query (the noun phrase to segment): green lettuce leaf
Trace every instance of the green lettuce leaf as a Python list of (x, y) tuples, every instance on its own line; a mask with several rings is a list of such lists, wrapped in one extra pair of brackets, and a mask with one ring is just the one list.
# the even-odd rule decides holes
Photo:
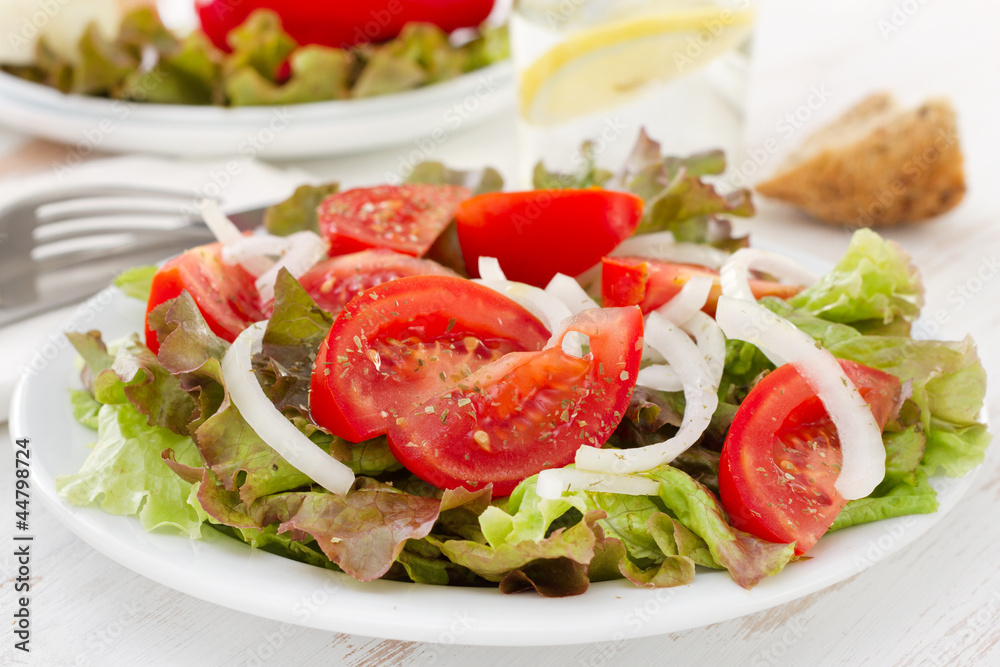
[(275, 296), (272, 315), (267, 324), (262, 342), (262, 357), (265, 392), (279, 410), (293, 409), (304, 417), (309, 417), (308, 396), (313, 366), (320, 345), (326, 337), (334, 320), (333, 316), (320, 308), (294, 277), (287, 270), (282, 269), (275, 280)]
[(451, 561), (468, 569), (487, 580), (500, 583), (502, 591), (509, 592), (533, 588), (546, 597), (581, 594), (589, 587), (588, 567), (595, 554), (595, 549), (603, 537), (595, 523), (604, 514), (597, 510), (584, 515), (582, 520), (574, 525), (557, 529), (549, 535), (536, 539), (512, 540), (508, 538), (498, 544), (486, 544), (465, 540), (452, 540), (435, 543)]
[(319, 234), (317, 214), (317, 208), (323, 199), (339, 190), (339, 183), (333, 182), (317, 186), (309, 185), (299, 186), (290, 198), (269, 207), (265, 212), (263, 224), (269, 233), (280, 236), (286, 236), (299, 231), (312, 231)]
[(846, 253), (832, 270), (790, 300), (791, 305), (829, 321), (845, 323), (859, 323), (869, 321), (883, 325), (888, 325), (899, 319), (909, 323), (918, 317), (923, 303), (923, 287), (916, 269), (911, 265), (909, 256), (894, 242), (886, 240), (868, 228), (855, 231)]
[(593, 143), (589, 141), (582, 144), (578, 157), (580, 162), (579, 168), (574, 172), (561, 173), (547, 170), (542, 161), (538, 162), (534, 169), (532, 179), (534, 189), (579, 189), (591, 187), (602, 187), (609, 182), (612, 177), (612, 173), (597, 166)]
[(755, 214), (749, 190), (741, 189), (725, 194), (720, 193), (703, 177), (721, 174), (725, 169), (725, 158), (721, 151), (711, 151), (683, 157), (662, 156), (661, 145), (642, 131), (635, 146), (622, 169), (610, 183), (614, 187), (630, 191), (645, 199), (645, 208), (636, 233), (670, 231), (677, 241), (710, 244), (730, 251), (748, 245), (747, 237), (733, 237), (731, 223), (721, 215), (748, 217)]
[(189, 34), (183, 40), (159, 49), (159, 57), (154, 67), (149, 70), (136, 69), (127, 75), (122, 84), (121, 97), (151, 103), (200, 105), (221, 104), (225, 101), (222, 92), (224, 54), (216, 48), (204, 34), (196, 31)]
[(932, 475), (940, 468), (947, 476), (956, 477), (964, 475), (984, 461), (986, 450), (993, 438), (984, 424), (976, 424), (961, 426), (932, 420), (931, 426), (926, 435), (926, 449), (922, 463), (922, 469)]
[(250, 68), (265, 80), (274, 83), (279, 69), (296, 48), (297, 44), (282, 28), (280, 18), (276, 12), (266, 9), (257, 9), (251, 13), (244, 23), (229, 32), (227, 36), (227, 41), (232, 50), (225, 66), (227, 78), (245, 68)]
[(327, 557), (352, 577), (362, 581), (369, 581), (383, 576), (400, 555), (407, 540), (427, 537), (438, 517), (440, 501), (404, 493), (385, 485), (372, 482), (362, 484), (342, 497), (327, 493), (312, 492), (280, 494), (260, 499), (249, 508), (259, 525), (279, 524), (278, 533), (291, 532), (293, 537), (307, 535), (315, 539)]
[(244, 67), (234, 70), (225, 80), (225, 92), (230, 104), (237, 106), (285, 105), (342, 99), (348, 97), (348, 80), (353, 64), (352, 56), (344, 50), (317, 45), (308, 45), (295, 50), (289, 59), (291, 74), (289, 80), (278, 83), (263, 75), (254, 67)]
[(174, 474), (161, 458), (161, 451), (172, 448), (179, 461), (198, 466), (201, 457), (190, 438), (176, 434), (166, 429), (147, 424), (145, 416), (127, 403), (117, 405), (104, 405), (99, 410), (97, 442), (78, 473), (57, 477), (56, 486), (60, 496), (74, 504), (84, 506), (97, 502), (104, 511), (118, 515), (137, 516), (145, 530), (153, 530), (165, 526), (173, 527), (193, 538), (201, 537), (201, 522), (197, 511), (187, 503), (192, 485)]
[(95, 23), (91, 23), (80, 38), (79, 45), (79, 59), (72, 71), (72, 92), (80, 94), (101, 95), (110, 95), (117, 92), (121, 81), (138, 68), (141, 55), (134, 50), (112, 40), (105, 38)]
[(90, 392), (83, 390), (69, 389), (73, 415), (77, 421), (91, 429), (97, 430), (99, 425), (98, 414), (102, 404), (97, 401)]
[(751, 588), (764, 578), (777, 573), (787, 564), (794, 554), (794, 545), (778, 544), (768, 542), (733, 528), (728, 523), (725, 512), (714, 495), (683, 472), (668, 465), (646, 474), (660, 483), (660, 499), (672, 515), (685, 527), (704, 541), (713, 560), (727, 569), (735, 582), (744, 588)]
[(114, 280), (113, 284), (118, 288), (126, 295), (144, 302), (148, 301), (151, 290), (152, 281), (157, 271), (157, 267), (153, 265), (143, 265), (128, 269), (119, 274)]
[(915, 485), (900, 481), (883, 494), (850, 501), (840, 513), (828, 532), (833, 532), (848, 527), (899, 516), (932, 513), (938, 509), (938, 503), (935, 492), (924, 472), (920, 470), (917, 474)]
[(95, 399), (106, 404), (115, 404), (127, 401), (139, 412), (147, 417), (149, 425), (166, 428), (180, 435), (189, 435), (188, 425), (195, 409), (195, 403), (181, 385), (180, 380), (166, 369), (146, 346), (134, 336), (123, 342), (117, 351), (112, 367), (101, 372), (94, 380)]

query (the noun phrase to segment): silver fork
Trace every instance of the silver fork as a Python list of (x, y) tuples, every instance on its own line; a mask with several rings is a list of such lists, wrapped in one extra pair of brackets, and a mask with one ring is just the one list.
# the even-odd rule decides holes
[[(104, 186), (54, 190), (20, 200), (0, 210), (0, 327), (85, 299), (106, 286), (114, 276), (130, 266), (160, 260), (191, 247), (212, 241), (212, 234), (194, 212), (196, 198), (189, 192), (118, 186)], [(232, 216), (239, 229), (249, 229), (260, 223), (264, 208)]]

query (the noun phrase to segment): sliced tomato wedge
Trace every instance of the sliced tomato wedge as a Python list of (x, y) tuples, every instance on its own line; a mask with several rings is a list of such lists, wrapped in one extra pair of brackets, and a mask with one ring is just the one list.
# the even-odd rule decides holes
[(349, 2), (322, 2), (315, 0), (196, 0), (195, 4), (203, 30), (218, 47), (229, 51), (226, 39), (229, 31), (241, 24), (253, 10), (263, 8), (273, 10), (281, 17), (283, 28), (301, 44), (319, 44), (337, 48), (345, 48), (360, 43), (383, 41), (397, 36), (407, 22), (430, 22), (448, 32), (465, 27), (476, 27), (486, 19), (493, 7), (493, 0), (356, 0)]
[(391, 281), (362, 292), (341, 311), (318, 353), (311, 380), (310, 407), (314, 421), (341, 438), (356, 442), (385, 433), (388, 426), (404, 413), (509, 352), (540, 351), (550, 335), (541, 322), (517, 303), (490, 289), (464, 279), (447, 276), (414, 276)]
[[(573, 317), (542, 351), (513, 353), (485, 366), (422, 404), (409, 407), (389, 426), (389, 447), (398, 460), (415, 475), (440, 488), (479, 488), (492, 483), (494, 497), (507, 496), (522, 480), (546, 468), (561, 467), (572, 462), (580, 445), (602, 447), (626, 413), (638, 372), (642, 348), (643, 320), (638, 308), (591, 309)], [(577, 331), (589, 336), (590, 351), (584, 358), (571, 357), (560, 348), (567, 331)]]
[(337, 313), (358, 293), (380, 284), (404, 277), (418, 275), (443, 275), (458, 276), (454, 272), (434, 261), (416, 258), (386, 249), (372, 249), (355, 253), (333, 257), (317, 263), (299, 279), (300, 284), (310, 294), (320, 307), (330, 312)]
[[(714, 281), (703, 311), (713, 316), (721, 290), (718, 271), (703, 266), (667, 262), (650, 258), (632, 257), (605, 257), (602, 261), (602, 298), (605, 306), (639, 305), (644, 315), (667, 303), (678, 294), (692, 276), (699, 275), (712, 277)], [(775, 281), (752, 279), (749, 284), (755, 297), (774, 296), (787, 299), (801, 291), (801, 286), (783, 284)]]
[(185, 290), (190, 294), (212, 331), (217, 335), (230, 342), (249, 325), (264, 318), (254, 276), (237, 264), (228, 264), (222, 260), (220, 243), (213, 243), (192, 249), (166, 262), (155, 274), (148, 303), (145, 332), (146, 346), (156, 354), (160, 348), (157, 336), (148, 323), (149, 313), (163, 302), (177, 297)]
[(591, 268), (637, 228), (643, 209), (643, 199), (628, 193), (595, 189), (539, 190), (520, 192), (483, 194), (464, 201), (455, 211), (458, 235), (466, 266), (476, 277), (479, 256), (496, 257), (509, 279), (542, 287), (557, 273), (576, 276)]
[[(795, 542), (797, 555), (807, 552), (828, 529), (846, 503), (835, 488), (842, 458), (837, 431), (820, 400), (792, 364), (786, 364), (765, 376), (750, 392), (737, 411), (723, 447), (719, 470), (719, 484), (721, 500), (733, 526), (769, 541), (780, 543)], [(883, 428), (897, 405), (901, 384), (895, 376), (855, 362), (841, 360), (840, 364), (870, 406), (877, 423)]]
[(427, 184), (407, 184), (396, 186), (388, 185), (348, 190), (332, 194), (322, 201), (317, 210), (320, 231), (330, 243), (330, 256), (351, 253), (374, 247), (386, 248), (412, 256), (423, 256), (441, 233), (452, 221), (456, 207), (471, 195), (471, 190), (462, 186)]

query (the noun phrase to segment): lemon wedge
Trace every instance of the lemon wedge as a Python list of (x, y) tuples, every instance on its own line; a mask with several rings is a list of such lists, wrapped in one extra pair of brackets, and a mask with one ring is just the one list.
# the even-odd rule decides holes
[(522, 73), (520, 85), (520, 112), (523, 120), (536, 125), (557, 124), (598, 111), (610, 109), (636, 96), (650, 83), (663, 82), (687, 74), (741, 43), (751, 29), (755, 14), (753, 10), (725, 10), (715, 6), (700, 9), (634, 17), (579, 31), (541, 56)]

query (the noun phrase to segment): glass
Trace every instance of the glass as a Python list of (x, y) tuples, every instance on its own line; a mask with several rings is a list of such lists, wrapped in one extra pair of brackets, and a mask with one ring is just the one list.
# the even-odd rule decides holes
[(737, 164), (743, 149), (743, 107), (748, 67), (749, 42), (755, 17), (753, 0), (517, 0), (511, 20), (511, 39), (518, 86), (518, 177), (527, 188), (536, 162), (543, 161), (548, 170), (574, 170), (586, 163), (580, 144), (589, 139), (598, 165), (614, 170), (622, 164), (642, 128), (670, 154), (682, 154), (723, 147), (731, 164)]

